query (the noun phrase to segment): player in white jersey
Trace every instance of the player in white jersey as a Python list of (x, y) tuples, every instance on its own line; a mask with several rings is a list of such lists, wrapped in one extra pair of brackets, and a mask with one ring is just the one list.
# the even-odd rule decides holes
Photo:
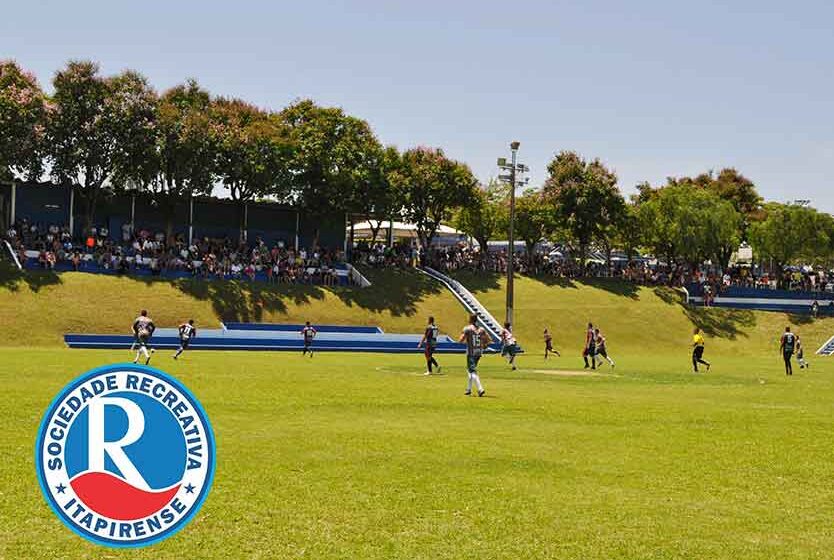
[(602, 356), (610, 364), (612, 368), (615, 366), (613, 359), (608, 356), (606, 345), (606, 340), (598, 328), (594, 329), (595, 343), (595, 356)]
[(145, 365), (148, 365), (152, 354), (156, 351), (152, 348), (149, 348), (149, 342), (156, 327), (153, 322), (148, 316), (147, 310), (142, 310), (139, 317), (135, 320), (132, 328), (135, 338), (135, 344), (138, 344), (138, 349), (133, 363), (138, 363), (141, 354), (145, 356)]
[(194, 319), (189, 319), (187, 323), (181, 324), (178, 328), (180, 340), (180, 347), (173, 356), (173, 359), (177, 359), (188, 347), (192, 338), (196, 336), (196, 327), (194, 327)]
[(501, 333), (501, 338), (502, 346), (501, 355), (507, 358), (508, 362), (512, 367), (512, 370), (516, 370), (517, 368), (514, 362), (516, 354), (518, 353), (518, 346), (516, 340), (513, 335), (511, 329), (511, 324), (508, 322), (504, 322), (504, 327)]
[(800, 336), (796, 334), (796, 357), (801, 369), (810, 368), (810, 363), (804, 359), (804, 348)]
[(471, 395), (473, 382), (477, 388), (477, 393), (480, 398), (485, 394), (485, 392), (477, 372), (478, 363), (488, 342), (488, 336), (483, 328), (477, 326), (477, 316), (473, 314), (470, 317), (470, 324), (463, 329), (458, 341), (466, 345), (466, 352), (468, 376), (466, 395)]
[(435, 318), (431, 315), (428, 319), (428, 324), (421, 340), (418, 344), (418, 349), (425, 344), (425, 357), (427, 364), (427, 370), (424, 375), (430, 375), (433, 373), (432, 366), (436, 367), (439, 374), (441, 370), (441, 367), (434, 357), (434, 353), (436, 349), (439, 329), (435, 323)]
[(309, 321), (307, 321), (301, 332), (302, 337), (303, 335), (304, 347), (302, 355), (305, 355), (309, 352), (310, 357), (313, 358), (313, 353), (312, 344), (315, 337), (317, 333), (316, 329), (312, 327)]

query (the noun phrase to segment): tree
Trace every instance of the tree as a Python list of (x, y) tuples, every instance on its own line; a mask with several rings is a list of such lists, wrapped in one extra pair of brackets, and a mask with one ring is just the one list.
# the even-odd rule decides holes
[(761, 217), (761, 209), (762, 199), (756, 190), (754, 183), (740, 173), (734, 168), (723, 168), (716, 175), (712, 170), (693, 177), (667, 178), (667, 186), (681, 186), (710, 191), (723, 200), (730, 202), (734, 208), (743, 218), (742, 227), (740, 234), (742, 238), (746, 238), (746, 224)]
[(157, 113), (157, 150), (159, 173), (154, 179), (145, 185), (161, 209), (165, 217), (167, 232), (169, 236), (173, 228), (175, 204), (182, 199), (211, 193), (214, 185), (217, 154), (217, 146), (212, 132), (211, 96), (192, 79), (184, 84), (171, 88), (163, 94), (159, 101)]
[[(289, 130), (290, 140), (295, 150), (291, 165), (295, 201), (314, 219), (324, 217), (335, 212), (349, 212), (352, 195), (373, 182), (377, 176), (381, 147), (366, 121), (346, 115), (342, 109), (317, 106), (312, 100), (302, 100), (284, 109), (279, 115)], [(320, 228), (316, 227), (316, 245)]]
[[(515, 200), (515, 211), (514, 232), (518, 238), (524, 241), (528, 262), (532, 262), (532, 258), (536, 244), (540, 242), (546, 233), (553, 230), (552, 219), (554, 211), (549, 200), (542, 193), (529, 189)], [(514, 247), (508, 249), (514, 252)]]
[(553, 203), (555, 210), (555, 219), (570, 235), (579, 248), (580, 263), (584, 266), (589, 246), (592, 242), (603, 240), (610, 246), (610, 238), (618, 221), (624, 212), (625, 202), (616, 185), (617, 181), (616, 175), (610, 171), (597, 159), (589, 162), (583, 159), (573, 151), (562, 151), (548, 165), (549, 176), (545, 183), (543, 193)]
[(124, 125), (115, 127), (117, 135), (113, 157), (113, 171), (111, 181), (112, 187), (124, 190), (146, 190), (159, 179), (160, 161), (158, 149), (158, 118), (159, 98), (144, 76), (132, 71), (127, 71), (111, 79), (111, 93), (108, 102), (113, 108), (113, 114), (118, 115), (126, 121)]
[(47, 126), (48, 154), (53, 178), (58, 182), (69, 183), (85, 200), (84, 225), (86, 231), (93, 225), (97, 203), (112, 186), (111, 181), (119, 167), (136, 147), (130, 144), (131, 134), (147, 125), (146, 96), (135, 95), (137, 84), (145, 80), (130, 72), (111, 78), (100, 77), (98, 64), (88, 61), (71, 61), (66, 68), (58, 72), (54, 79), (53, 109)]
[(670, 264), (680, 260), (686, 261), (691, 267), (695, 267), (707, 258), (726, 266), (733, 251), (738, 247), (739, 239), (740, 216), (729, 202), (721, 199), (713, 192), (703, 189), (694, 189), (689, 185), (672, 184), (657, 190), (648, 200), (637, 207), (638, 222), (644, 233), (645, 241), (655, 252), (656, 256), (664, 255)]
[[(353, 189), (350, 194), (347, 206), (352, 215), (357, 214), (363, 216), (367, 219), (371, 232), (371, 244), (375, 243), (384, 220), (393, 220), (400, 214), (401, 204), (397, 191), (391, 182), (392, 173), (396, 170), (400, 163), (400, 155), (397, 149), (391, 146), (380, 150), (375, 155), (369, 152), (365, 167), (367, 172), (359, 174), (356, 181), (352, 182)], [(353, 224), (353, 216), (351, 216), (351, 227)]]
[(47, 109), (46, 98), (33, 74), (25, 71), (12, 60), (0, 61), (0, 138), (0, 179), (11, 179), (18, 175), (29, 178), (40, 176), (42, 169), (42, 155), (44, 128)]
[(508, 224), (508, 217), (507, 198), (509, 188), (505, 185), (492, 180), (488, 185), (475, 189), (472, 199), (466, 204), (462, 206), (455, 216), (455, 227), (474, 238), (479, 244), (482, 255), (486, 255), (488, 251), (488, 241), (506, 233)]
[(809, 259), (828, 253), (831, 241), (828, 234), (831, 230), (826, 227), (826, 220), (815, 209), (798, 205), (789, 205), (770, 203), (765, 206), (764, 211), (766, 217), (760, 222), (754, 224), (751, 229), (751, 243), (758, 256), (763, 259), (772, 259), (777, 268), (777, 273), (781, 279), (784, 267), (800, 258)]
[(419, 241), (423, 248), (429, 247), (442, 221), (451, 219), (453, 209), (469, 203), (476, 197), (475, 190), (477, 181), (467, 165), (447, 158), (441, 149), (420, 147), (411, 149), (403, 153), (401, 165), (392, 174), (392, 183), (400, 190), (403, 203), (404, 218), (416, 226)]
[(284, 199), (289, 195), (291, 178), (290, 169), (292, 154), (287, 130), (277, 115), (270, 115), (241, 100), (220, 98), (212, 103), (212, 129), (217, 149), (216, 173), (238, 208), (238, 217), (241, 239), (245, 241), (247, 228), (245, 206), (249, 201), (269, 196)]

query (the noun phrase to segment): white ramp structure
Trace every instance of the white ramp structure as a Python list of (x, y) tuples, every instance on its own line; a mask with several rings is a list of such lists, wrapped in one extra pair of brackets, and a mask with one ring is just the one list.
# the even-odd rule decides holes
[(478, 317), (479, 323), (495, 341), (499, 341), (502, 328), (501, 324), (474, 296), (467, 288), (452, 278), (430, 267), (420, 267), (420, 271), (446, 286), (470, 314), (474, 314)]

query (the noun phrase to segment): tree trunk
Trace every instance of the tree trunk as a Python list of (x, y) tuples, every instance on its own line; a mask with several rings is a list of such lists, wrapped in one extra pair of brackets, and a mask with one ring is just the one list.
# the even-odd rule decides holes
[(587, 246), (587, 243), (580, 242), (580, 264), (581, 276), (585, 277), (586, 273)]
[(94, 189), (90, 187), (84, 187), (82, 190), (85, 201), (85, 226), (84, 233), (88, 234), (91, 232), (94, 222), (97, 199), (98, 189)]

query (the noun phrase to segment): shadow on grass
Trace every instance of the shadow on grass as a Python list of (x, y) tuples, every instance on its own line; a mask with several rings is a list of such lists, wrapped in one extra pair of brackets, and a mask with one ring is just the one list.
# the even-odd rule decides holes
[(746, 337), (746, 330), (756, 325), (756, 316), (751, 310), (723, 308), (706, 308), (687, 305), (682, 293), (674, 289), (666, 287), (658, 287), (653, 290), (657, 296), (667, 304), (680, 306), (687, 318), (709, 336), (734, 340), (740, 335)]
[(0, 286), (14, 292), (18, 291), (24, 282), (32, 292), (37, 292), (42, 288), (46, 286), (61, 284), (61, 280), (58, 274), (49, 270), (21, 271), (7, 262), (0, 261)]
[(805, 325), (813, 323), (814, 319), (810, 313), (789, 313), (788, 316), (789, 322), (794, 325)]
[[(516, 278), (528, 278), (549, 287), (572, 288), (576, 289), (583, 285), (606, 291), (612, 294), (633, 299), (639, 299), (639, 286), (633, 283), (617, 279), (603, 278), (594, 278), (574, 279), (554, 276), (547, 274), (527, 276), (518, 274)], [(500, 280), (506, 275), (490, 272), (480, 272), (476, 273), (465, 271), (460, 271), (453, 274), (454, 278), (460, 282), (473, 293), (488, 291), (500, 288)]]
[(225, 322), (261, 322), (266, 312), (283, 313), (288, 312), (288, 304), (303, 305), (323, 300), (327, 293), (332, 293), (347, 305), (377, 312), (388, 310), (393, 316), (413, 316), (417, 311), (417, 303), (428, 294), (440, 293), (444, 287), (426, 276), (413, 271), (387, 270), (383, 272), (362, 271), (372, 283), (372, 287), (366, 289), (354, 287), (329, 287), (305, 284), (272, 284), (242, 280), (207, 280), (195, 278), (171, 279), (148, 277), (124, 276), (130, 279), (147, 284), (162, 282), (169, 284), (193, 298), (204, 301), (210, 301), (216, 314)]
[(388, 310), (393, 316), (413, 316), (417, 311), (417, 303), (427, 295), (440, 293), (445, 290), (444, 286), (425, 275), (415, 271), (409, 270), (390, 269), (383, 272), (372, 270), (361, 269), (362, 274), (372, 283), (371, 287), (366, 289), (341, 287), (333, 289), (333, 293), (349, 306), (355, 306), (376, 312)]

